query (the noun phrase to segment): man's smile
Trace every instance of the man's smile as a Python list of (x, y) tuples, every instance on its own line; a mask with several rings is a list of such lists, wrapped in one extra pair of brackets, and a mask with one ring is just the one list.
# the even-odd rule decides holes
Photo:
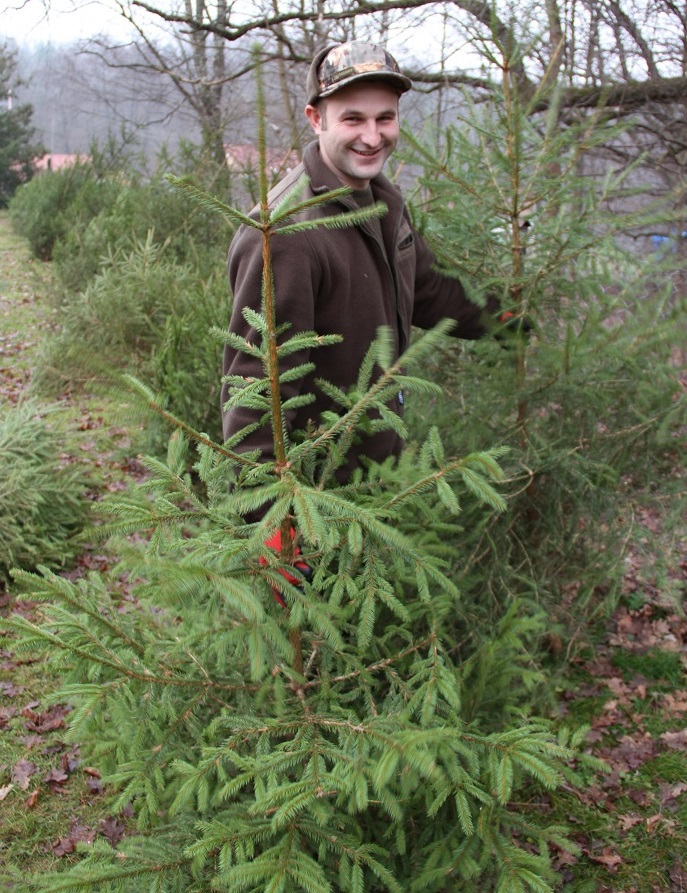
[(376, 155), (385, 149), (385, 144), (375, 149), (360, 149), (355, 147), (351, 147), (353, 151), (357, 154), (368, 157), (372, 157)]

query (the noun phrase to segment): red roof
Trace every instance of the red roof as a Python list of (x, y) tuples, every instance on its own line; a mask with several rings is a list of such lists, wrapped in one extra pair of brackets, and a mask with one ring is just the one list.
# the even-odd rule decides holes
[(72, 166), (79, 162), (86, 162), (90, 160), (90, 157), (77, 154), (69, 154), (49, 153), (34, 162), (34, 166), (36, 170), (48, 170), (53, 171)]
[[(225, 145), (225, 153), (229, 169), (247, 171), (257, 170), (259, 166), (259, 151), (256, 145), (248, 144), (241, 145)], [(275, 172), (285, 172), (296, 166), (298, 162), (297, 154), (291, 150), (286, 151), (279, 149), (266, 148), (266, 159), (268, 170)]]

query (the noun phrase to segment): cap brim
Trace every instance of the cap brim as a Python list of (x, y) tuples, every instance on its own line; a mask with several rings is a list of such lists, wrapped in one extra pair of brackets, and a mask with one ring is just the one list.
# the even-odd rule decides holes
[(410, 90), (412, 86), (412, 82), (406, 76), (399, 74), (387, 72), (369, 71), (371, 72), (360, 72), (352, 75), (337, 82), (326, 88), (319, 91), (319, 98), (323, 98), (329, 96), (354, 83), (366, 80), (382, 81), (387, 83), (396, 88), (400, 95)]

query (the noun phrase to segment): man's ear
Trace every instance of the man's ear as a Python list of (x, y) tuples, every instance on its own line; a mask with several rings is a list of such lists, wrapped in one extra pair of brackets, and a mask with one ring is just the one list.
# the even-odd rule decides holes
[(317, 105), (309, 104), (305, 108), (305, 114), (314, 132), (319, 135), (323, 128), (322, 124), (323, 124), (321, 112)]

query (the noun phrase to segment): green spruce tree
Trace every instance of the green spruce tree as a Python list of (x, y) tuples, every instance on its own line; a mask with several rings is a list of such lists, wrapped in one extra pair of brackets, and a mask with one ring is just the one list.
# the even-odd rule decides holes
[[(654, 255), (648, 234), (678, 226), (683, 199), (673, 194), (651, 202), (637, 167), (612, 164), (612, 149), (631, 139), (633, 121), (618, 123), (603, 105), (587, 114), (560, 111), (558, 87), (549, 84), (534, 96), (524, 94), (517, 73), (525, 60), (517, 46), (503, 46), (496, 34), (482, 49), (495, 78), (492, 103), (476, 102), (465, 94), (459, 121), (442, 134), (406, 135), (405, 162), (421, 170), (414, 199), (416, 220), (447, 272), (455, 272), (478, 296), (494, 292), (512, 317), (496, 338), (438, 353), (424, 373), (443, 384), (442, 396), (428, 405), (408, 401), (409, 424), (414, 437), (422, 438), (432, 425), (441, 425), (448, 451), (463, 455), (486, 442), (507, 447), (506, 474), (510, 511), (498, 519), (488, 518), (479, 507), (467, 515), (457, 554), (471, 553), (475, 560), (455, 564), (454, 573), (473, 609), (466, 627), (460, 620), (453, 633), (457, 641), (479, 642), (483, 630), (511, 604), (515, 593), (523, 602), (544, 609), (550, 618), (546, 646), (557, 651), (581, 645), (591, 622), (614, 605), (623, 570), (623, 546), (628, 536), (625, 494), (661, 477), (667, 479), (679, 456), (679, 440), (687, 409), (675, 353), (685, 346), (687, 306), (674, 275), (682, 262), (678, 254)], [(455, 426), (456, 407), (460, 407), (461, 423)]]

